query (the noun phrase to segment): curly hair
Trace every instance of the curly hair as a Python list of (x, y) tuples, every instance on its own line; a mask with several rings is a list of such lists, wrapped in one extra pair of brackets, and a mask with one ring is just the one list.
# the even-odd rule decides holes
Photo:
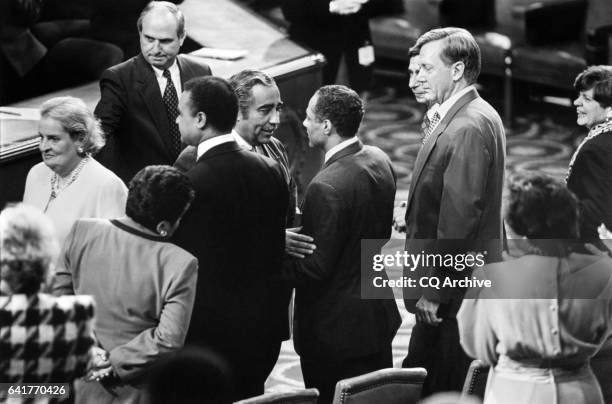
[(136, 174), (129, 183), (129, 190), (126, 205), (126, 214), (136, 222), (155, 232), (158, 224), (163, 221), (174, 223), (180, 218), (194, 198), (195, 192), (188, 178), (175, 168), (162, 165), (146, 166)]
[(511, 228), (518, 234), (529, 239), (577, 239), (579, 235), (578, 227), (579, 213), (579, 205), (576, 196), (561, 182), (547, 175), (527, 172), (520, 172), (510, 177), (508, 187), (509, 193), (506, 220)]
[(105, 138), (99, 122), (81, 99), (74, 97), (66, 96), (64, 97), (57, 97), (47, 100), (41, 105), (40, 112), (41, 118), (50, 118), (56, 120), (69, 135), (73, 141), (79, 140), (83, 142), (83, 153), (96, 154), (105, 144)]
[(344, 138), (348, 138), (356, 135), (362, 120), (364, 113), (364, 109), (363, 102), (355, 91), (343, 85), (328, 85), (322, 87), (316, 92), (317, 100), (314, 110), (315, 117), (318, 121), (322, 121), (326, 119), (330, 121), (340, 136)]
[(46, 280), (51, 264), (55, 259), (59, 249), (52, 222), (43, 212), (34, 207), (21, 203), (5, 208), (0, 214), (0, 276), (2, 280), (6, 281), (12, 293), (34, 294), (38, 292), (42, 283)]
[(589, 66), (577, 76), (574, 82), (574, 89), (579, 92), (593, 89), (593, 99), (599, 103), (603, 108), (612, 106), (612, 66), (599, 65), (597, 66)]

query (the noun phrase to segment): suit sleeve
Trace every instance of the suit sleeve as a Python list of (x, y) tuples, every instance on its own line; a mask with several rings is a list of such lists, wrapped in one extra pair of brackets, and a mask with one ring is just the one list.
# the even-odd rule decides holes
[(103, 131), (106, 137), (109, 138), (114, 136), (121, 122), (123, 116), (126, 112), (127, 106), (127, 97), (126, 90), (116, 72), (111, 69), (107, 69), (103, 74), (100, 83), (101, 98), (96, 107), (94, 113), (96, 117), (100, 120)]
[[(480, 132), (476, 128), (472, 127), (463, 130), (453, 137), (447, 156), (447, 162), (443, 175), (443, 185), (441, 193), (440, 212), (436, 239), (475, 240), (479, 227), (486, 198), (485, 192), (491, 159), (491, 155), (487, 149)], [(446, 303), (463, 292), (456, 288), (425, 288), (423, 294), (428, 300), (440, 303)], [(442, 268), (432, 268), (429, 275), (441, 278), (466, 275), (467, 274)], [(460, 253), (465, 251), (454, 250), (452, 244), (441, 242), (437, 249), (439, 253)], [(458, 249), (469, 246), (464, 246), (454, 246)]]
[(197, 260), (191, 257), (177, 277), (172, 281), (166, 293), (158, 325), (144, 331), (128, 342), (115, 348), (110, 351), (110, 361), (114, 370), (122, 381), (136, 380), (151, 364), (155, 360), (159, 359), (160, 355), (173, 352), (182, 347), (188, 330), (195, 297), (197, 273)]
[(347, 213), (343, 206), (342, 198), (332, 186), (322, 183), (311, 183), (308, 189), (304, 204), (303, 215), (303, 233), (312, 236), (317, 247), (313, 254), (303, 259), (292, 259), (286, 258), (283, 268), (283, 277), (291, 283), (298, 284), (313, 281), (322, 281), (332, 276), (334, 270), (339, 259), (339, 255), (347, 238), (346, 232), (348, 228), (345, 216)]
[(609, 150), (602, 150), (598, 148), (590, 147), (584, 149), (581, 154), (580, 158), (582, 162), (581, 167), (581, 178), (583, 182), (582, 187), (585, 191), (585, 195), (581, 197), (581, 202), (583, 209), (583, 214), (581, 218), (583, 229), (595, 229), (603, 222), (608, 229), (612, 229), (612, 163), (610, 159)]
[(58, 261), (58, 265), (55, 272), (51, 286), (51, 292), (54, 296), (71, 295), (75, 295), (73, 279), (71, 268), (71, 252), (75, 239), (78, 239), (77, 230), (78, 220), (72, 227), (68, 235), (67, 236), (61, 251)]
[(331, 0), (282, 0), (281, 7), (284, 15), (287, 20), (292, 23), (299, 23), (305, 21), (312, 21), (325, 22), (330, 18), (331, 14), (329, 11), (329, 4)]

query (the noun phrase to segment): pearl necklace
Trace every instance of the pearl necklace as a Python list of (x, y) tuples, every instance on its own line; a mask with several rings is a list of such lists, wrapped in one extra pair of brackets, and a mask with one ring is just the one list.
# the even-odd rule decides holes
[(86, 155), (78, 164), (68, 177), (63, 177), (69, 179), (66, 181), (62, 181), (62, 177), (55, 172), (53, 174), (50, 180), (51, 190), (50, 196), (45, 208), (43, 212), (46, 212), (51, 202), (58, 197), (58, 195), (75, 181), (85, 165), (89, 160), (89, 155)]

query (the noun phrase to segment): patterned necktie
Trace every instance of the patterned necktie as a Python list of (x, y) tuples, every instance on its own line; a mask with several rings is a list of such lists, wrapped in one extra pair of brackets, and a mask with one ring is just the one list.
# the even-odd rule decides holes
[(177, 157), (181, 150), (181, 142), (179, 129), (176, 121), (178, 114), (178, 99), (177, 92), (174, 86), (169, 70), (163, 70), (163, 77), (167, 79), (167, 82), (162, 99), (165, 106), (170, 130), (169, 131), (170, 138), (173, 149), (174, 157)]
[[(435, 112), (433, 117), (430, 121), (426, 113), (423, 123), (422, 127), (424, 128), (424, 135), (425, 135), (422, 142), (424, 144), (427, 140), (437, 125), (440, 120), (440, 115), (436, 112)], [(426, 122), (428, 124), (425, 126)]]

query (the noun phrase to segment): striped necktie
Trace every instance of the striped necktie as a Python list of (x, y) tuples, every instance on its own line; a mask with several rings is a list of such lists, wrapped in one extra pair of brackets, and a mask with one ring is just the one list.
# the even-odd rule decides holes
[[(428, 139), (429, 137), (436, 127), (440, 120), (440, 116), (438, 112), (435, 112), (433, 117), (430, 121), (426, 114), (424, 119), (423, 121), (424, 135), (422, 143), (424, 144)], [(425, 125), (427, 121), (427, 125), (425, 127)]]

